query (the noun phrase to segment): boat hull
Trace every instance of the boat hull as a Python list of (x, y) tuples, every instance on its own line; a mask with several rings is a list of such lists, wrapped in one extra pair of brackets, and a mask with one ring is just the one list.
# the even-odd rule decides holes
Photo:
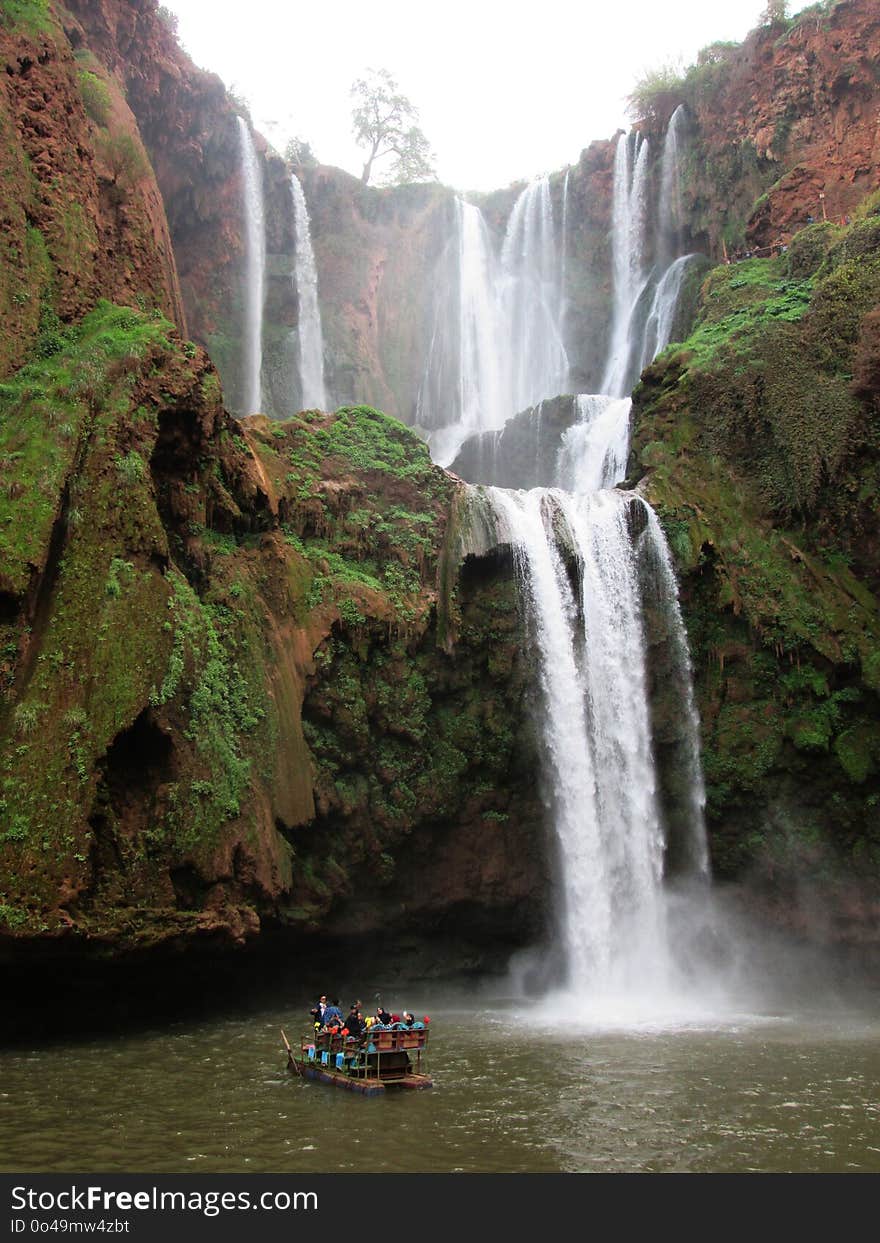
[(367, 1076), (359, 1077), (339, 1072), (326, 1067), (316, 1065), (312, 1062), (291, 1058), (289, 1062), (289, 1069), (307, 1079), (328, 1084), (364, 1095), (371, 1096), (384, 1094), (387, 1088), (403, 1088), (409, 1090), (422, 1090), (433, 1086), (433, 1081), (430, 1076), (413, 1073), (395, 1078), (384, 1080)]

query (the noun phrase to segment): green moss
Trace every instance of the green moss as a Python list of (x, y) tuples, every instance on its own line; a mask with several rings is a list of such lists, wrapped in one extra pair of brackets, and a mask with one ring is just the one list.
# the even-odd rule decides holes
[(877, 763), (880, 758), (880, 730), (876, 724), (856, 726), (839, 734), (834, 741), (834, 751), (849, 780), (857, 784), (862, 784), (877, 771)]
[[(167, 334), (172, 325), (102, 302), (78, 327), (58, 336), (53, 352), (0, 384), (0, 468), (11, 482), (0, 488), (0, 562), (5, 589), (21, 594), (30, 582), (31, 567), (40, 565), (48, 547), (50, 529), (59, 515), (66, 481), (89, 433), (95, 414), (116, 385), (124, 391), (135, 379), (127, 380), (117, 369), (129, 366), (156, 346), (168, 348)], [(142, 463), (138, 478), (144, 478)]]
[(785, 258), (786, 269), (791, 277), (796, 280), (804, 280), (814, 276), (822, 265), (832, 246), (839, 239), (841, 231), (839, 227), (830, 221), (822, 221), (809, 226), (799, 231), (790, 241)]
[(197, 760), (205, 773), (187, 787), (179, 788), (164, 827), (171, 834), (177, 849), (194, 848), (210, 849), (222, 825), (240, 814), (243, 795), (249, 786), (251, 766), (243, 751), (242, 736), (252, 732), (264, 714), (262, 707), (252, 702), (245, 678), (223, 639), (228, 621), (220, 608), (202, 603), (182, 575), (171, 569), (168, 576), (173, 592), (168, 608), (175, 637), (164, 679), (152, 698), (156, 706), (167, 704), (173, 697), (184, 697), (184, 736), (194, 744)]
[(49, 0), (4, 0), (0, 10), (0, 25), (9, 30), (31, 36), (37, 36), (54, 32), (55, 27), (50, 8)]

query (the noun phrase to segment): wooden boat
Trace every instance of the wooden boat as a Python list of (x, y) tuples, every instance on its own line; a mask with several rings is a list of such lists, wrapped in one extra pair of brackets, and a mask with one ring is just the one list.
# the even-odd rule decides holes
[(433, 1081), (424, 1068), (428, 1039), (428, 1027), (421, 1025), (410, 1027), (396, 1024), (390, 1027), (375, 1027), (368, 1029), (360, 1039), (320, 1031), (301, 1040), (300, 1055), (296, 1057), (285, 1033), (281, 1032), (288, 1057), (288, 1069), (304, 1078), (326, 1083), (369, 1096), (383, 1094), (389, 1088), (416, 1090), (433, 1087)]

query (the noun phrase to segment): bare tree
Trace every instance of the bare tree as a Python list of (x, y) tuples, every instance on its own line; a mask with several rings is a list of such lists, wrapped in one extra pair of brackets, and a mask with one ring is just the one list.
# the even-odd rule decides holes
[(352, 115), (354, 135), (359, 146), (365, 147), (368, 153), (362, 174), (362, 184), (368, 184), (376, 161), (388, 156), (395, 157), (386, 172), (385, 184), (398, 184), (435, 178), (430, 146), (418, 123), (418, 112), (409, 100), (399, 92), (397, 83), (387, 70), (368, 70), (368, 77), (356, 80), (350, 91), (354, 104)]

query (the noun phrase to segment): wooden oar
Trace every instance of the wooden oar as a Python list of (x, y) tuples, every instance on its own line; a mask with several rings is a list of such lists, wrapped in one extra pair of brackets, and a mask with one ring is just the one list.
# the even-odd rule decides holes
[(293, 1056), (291, 1047), (287, 1037), (283, 1029), (281, 1029), (281, 1033), (285, 1048), (286, 1048), (289, 1060), (289, 1063), (293, 1065), (300, 1077), (305, 1077), (304, 1072), (298, 1064)]

